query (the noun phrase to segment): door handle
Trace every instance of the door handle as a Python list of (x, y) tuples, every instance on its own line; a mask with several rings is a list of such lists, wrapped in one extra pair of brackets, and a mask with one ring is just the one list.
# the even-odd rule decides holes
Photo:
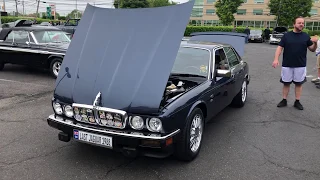
[(211, 94), (210, 97), (212, 99), (215, 97), (220, 95), (222, 93), (220, 92), (219, 92), (215, 94)]

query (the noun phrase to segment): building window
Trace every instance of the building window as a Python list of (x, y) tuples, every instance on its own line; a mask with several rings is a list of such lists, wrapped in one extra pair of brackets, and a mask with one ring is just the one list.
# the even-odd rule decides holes
[(257, 4), (263, 4), (264, 2), (264, 0), (254, 0), (254, 3)]
[(214, 15), (215, 14), (215, 10), (213, 9), (207, 9), (206, 11), (206, 15)]
[(319, 3), (319, 0), (315, 0), (312, 2), (316, 3)]
[(207, 4), (212, 4), (216, 2), (216, 0), (207, 0)]
[(309, 11), (310, 15), (317, 15), (318, 14), (318, 10), (316, 9), (311, 9), (310, 13)]
[(202, 17), (203, 15), (203, 7), (194, 7), (192, 10), (191, 17)]
[(194, 6), (200, 6), (198, 5), (202, 6), (204, 3), (204, 1), (202, 0), (195, 0)]
[(263, 15), (263, 9), (254, 9), (253, 11), (253, 15)]
[(243, 0), (243, 3), (247, 3), (247, 0)]
[(246, 9), (238, 9), (237, 11), (237, 15), (246, 15)]

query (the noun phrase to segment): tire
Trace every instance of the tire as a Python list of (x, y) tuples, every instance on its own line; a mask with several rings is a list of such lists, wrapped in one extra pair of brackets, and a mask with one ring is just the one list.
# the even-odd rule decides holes
[(60, 58), (53, 58), (50, 63), (50, 67), (49, 70), (50, 68), (50, 73), (53, 78), (57, 78), (58, 77), (58, 73), (59, 73), (62, 62), (62, 59)]
[[(199, 108), (195, 108), (187, 119), (186, 125), (183, 130), (181, 136), (181, 137), (175, 145), (175, 154), (174, 154), (179, 160), (186, 161), (191, 161), (197, 157), (200, 151), (202, 143), (204, 128), (204, 122), (205, 122), (202, 110)], [(195, 147), (194, 151), (190, 146), (190, 142), (191, 130), (192, 126), (194, 126), (193, 122), (197, 122), (197, 120), (200, 120), (198, 128), (195, 129), (195, 134), (200, 133), (199, 135), (198, 144), (193, 147)]]
[(234, 98), (231, 104), (234, 107), (239, 107), (239, 108), (244, 106), (246, 102), (247, 96), (247, 83), (246, 79), (245, 79), (242, 84), (241, 88), (239, 92)]

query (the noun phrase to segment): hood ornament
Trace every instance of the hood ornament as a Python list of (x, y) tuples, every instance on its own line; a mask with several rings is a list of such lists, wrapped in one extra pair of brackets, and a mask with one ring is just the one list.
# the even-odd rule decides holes
[(100, 92), (96, 95), (93, 105), (94, 107), (99, 106), (101, 106), (101, 92)]

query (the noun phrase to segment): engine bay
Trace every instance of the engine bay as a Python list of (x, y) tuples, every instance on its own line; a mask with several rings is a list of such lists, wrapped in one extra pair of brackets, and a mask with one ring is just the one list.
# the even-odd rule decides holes
[(167, 83), (166, 88), (164, 92), (163, 97), (161, 103), (161, 107), (162, 107), (171, 102), (184, 93), (195, 87), (201, 83), (201, 82), (192, 81), (183, 79), (175, 78), (170, 78)]

